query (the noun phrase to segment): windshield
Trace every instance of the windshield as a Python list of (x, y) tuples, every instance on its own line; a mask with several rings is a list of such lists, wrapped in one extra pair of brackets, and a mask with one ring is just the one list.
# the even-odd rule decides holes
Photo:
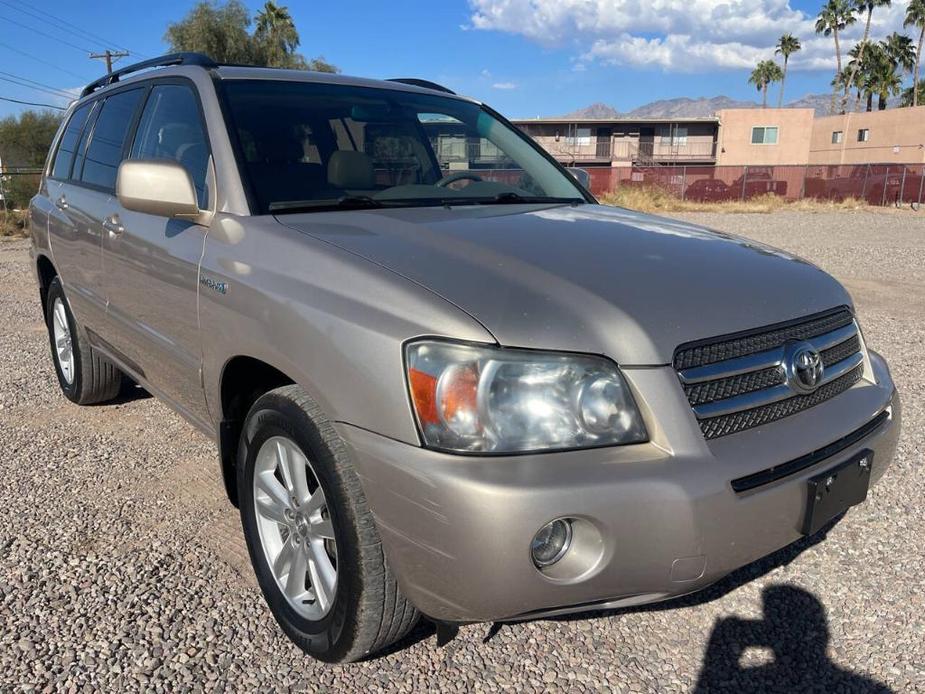
[(507, 204), (515, 202), (586, 202), (582, 191), (518, 132), (476, 104), (461, 99), (393, 90), (344, 85), (268, 80), (230, 80), (224, 85), (232, 126), (237, 135), (242, 166), (261, 213), (279, 213), (309, 210), (459, 204)]

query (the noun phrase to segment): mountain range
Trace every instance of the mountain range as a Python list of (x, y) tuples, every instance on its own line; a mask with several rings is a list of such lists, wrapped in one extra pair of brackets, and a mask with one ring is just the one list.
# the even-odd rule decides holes
[[(692, 98), (686, 97), (654, 101), (627, 112), (622, 112), (609, 104), (598, 102), (564, 115), (563, 118), (586, 119), (647, 118), (679, 118), (710, 117), (722, 109), (745, 108), (760, 108), (761, 104), (748, 100), (736, 100), (726, 96)], [(801, 98), (784, 104), (788, 108), (813, 108), (817, 117), (829, 115), (832, 94), (809, 94)], [(853, 95), (848, 104), (848, 111), (855, 111), (855, 99)], [(898, 97), (887, 102), (890, 107), (898, 106)]]

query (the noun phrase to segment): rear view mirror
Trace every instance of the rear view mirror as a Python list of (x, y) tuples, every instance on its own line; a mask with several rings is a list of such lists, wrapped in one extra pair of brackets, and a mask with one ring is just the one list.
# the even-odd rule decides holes
[(362, 104), (354, 105), (351, 109), (350, 117), (353, 121), (365, 123), (387, 123), (395, 120), (395, 115), (388, 103), (366, 103)]
[(119, 167), (116, 185), (116, 192), (120, 203), (125, 209), (170, 218), (179, 217), (198, 221), (201, 215), (193, 182), (187, 170), (177, 162), (166, 160), (125, 160)]
[(589, 189), (590, 185), (590, 175), (588, 171), (584, 169), (575, 167), (571, 167), (566, 170), (586, 189)]

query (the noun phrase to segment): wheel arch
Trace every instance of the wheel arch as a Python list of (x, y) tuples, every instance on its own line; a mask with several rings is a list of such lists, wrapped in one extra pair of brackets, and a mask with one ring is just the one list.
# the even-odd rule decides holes
[(38, 280), (41, 304), (44, 316), (46, 311), (47, 295), (49, 287), (54, 278), (59, 275), (52, 261), (44, 254), (38, 254), (36, 260), (36, 275)]
[(288, 374), (263, 360), (246, 355), (237, 355), (227, 360), (222, 370), (219, 385), (221, 415), (219, 423), (218, 442), (223, 481), (228, 498), (234, 506), (238, 507), (238, 500), (236, 480), (237, 455), (241, 432), (245, 417), (255, 401), (265, 393), (278, 387), (297, 383)]

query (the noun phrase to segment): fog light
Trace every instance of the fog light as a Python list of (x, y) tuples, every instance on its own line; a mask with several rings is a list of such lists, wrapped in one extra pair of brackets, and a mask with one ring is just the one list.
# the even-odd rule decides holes
[(533, 539), (531, 546), (532, 559), (537, 567), (547, 567), (561, 560), (568, 550), (572, 539), (572, 529), (571, 522), (567, 519), (558, 519), (549, 523), (539, 530)]

